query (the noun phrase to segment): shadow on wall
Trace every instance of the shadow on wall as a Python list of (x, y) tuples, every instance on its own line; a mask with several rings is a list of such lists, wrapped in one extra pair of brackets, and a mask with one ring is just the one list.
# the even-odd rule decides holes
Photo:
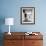
[(5, 22), (5, 17), (4, 16), (0, 16), (0, 46), (3, 46), (3, 35), (4, 33), (2, 31), (2, 26)]

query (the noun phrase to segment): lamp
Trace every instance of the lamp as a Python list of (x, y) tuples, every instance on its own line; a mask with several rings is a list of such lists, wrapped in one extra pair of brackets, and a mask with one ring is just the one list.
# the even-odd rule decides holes
[(10, 30), (10, 25), (14, 25), (14, 18), (5, 18), (5, 25), (9, 25), (9, 30), (8, 34), (11, 35)]

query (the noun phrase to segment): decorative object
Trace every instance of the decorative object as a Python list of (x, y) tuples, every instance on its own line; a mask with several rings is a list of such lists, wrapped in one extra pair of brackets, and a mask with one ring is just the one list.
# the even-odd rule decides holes
[(21, 7), (21, 24), (35, 24), (35, 8), (33, 7)]
[(26, 31), (25, 35), (39, 35), (37, 33), (27, 32)]
[(14, 18), (5, 18), (5, 25), (9, 25), (9, 30), (8, 34), (11, 35), (10, 30), (10, 25), (13, 25), (14, 23)]

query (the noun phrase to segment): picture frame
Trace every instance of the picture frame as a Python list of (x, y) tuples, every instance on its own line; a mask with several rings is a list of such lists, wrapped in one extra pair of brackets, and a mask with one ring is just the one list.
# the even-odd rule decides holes
[(35, 7), (21, 7), (21, 14), (20, 12), (21, 16), (21, 24), (35, 24)]

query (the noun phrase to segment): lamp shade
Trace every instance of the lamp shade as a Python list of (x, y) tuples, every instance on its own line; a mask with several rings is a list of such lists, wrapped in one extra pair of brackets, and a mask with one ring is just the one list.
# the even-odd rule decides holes
[(14, 18), (5, 18), (5, 25), (14, 25)]

